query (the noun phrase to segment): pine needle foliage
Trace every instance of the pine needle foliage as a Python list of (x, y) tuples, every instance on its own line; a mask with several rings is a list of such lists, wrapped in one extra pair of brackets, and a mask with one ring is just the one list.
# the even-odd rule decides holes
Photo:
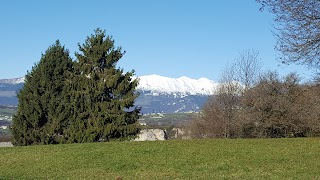
[(75, 53), (78, 61), (75, 64), (73, 78), (67, 86), (70, 93), (69, 97), (70, 105), (68, 110), (70, 113), (70, 125), (66, 132), (66, 141), (70, 143), (77, 142), (75, 143), (89, 142), (104, 141), (129, 139), (135, 136), (139, 131), (139, 125), (137, 121), (140, 112), (140, 108), (134, 108), (134, 101), (138, 95), (135, 91), (138, 81), (137, 79), (132, 79), (134, 75), (134, 71), (126, 72), (116, 67), (116, 63), (120, 60), (124, 53), (120, 48), (114, 48), (114, 40), (110, 37), (105, 35), (105, 32), (100, 29), (96, 29), (94, 34), (86, 39), (85, 43), (79, 46), (80, 53)]
[(57, 41), (54, 45), (50, 46), (41, 59), (26, 76), (25, 87), (18, 93), (19, 103), (17, 114), (14, 116), (12, 130), (14, 145), (21, 145), (45, 144), (68, 143), (78, 143), (104, 141), (132, 139), (139, 131), (139, 125), (137, 121), (140, 113), (140, 108), (134, 107), (134, 101), (138, 96), (135, 90), (138, 84), (138, 79), (133, 79), (134, 71), (126, 72), (116, 66), (117, 62), (121, 59), (125, 52), (122, 51), (121, 47), (115, 48), (114, 41), (111, 36), (106, 36), (106, 32), (98, 28), (91, 36), (87, 37), (85, 44), (79, 45), (79, 51), (76, 55), (76, 61), (72, 61), (67, 50)]
[(66, 119), (66, 117), (58, 116), (62, 111), (63, 104), (60, 104), (65, 92), (63, 91), (67, 73), (72, 69), (72, 61), (67, 50), (62, 46), (58, 40), (54, 45), (50, 46), (42, 56), (39, 63), (35, 64), (31, 71), (25, 77), (25, 84), (21, 91), (18, 94), (19, 104), (17, 112), (13, 119), (12, 133), (13, 135), (13, 143), (16, 145), (22, 145), (43, 144), (58, 143), (56, 138), (62, 131), (62, 125)]

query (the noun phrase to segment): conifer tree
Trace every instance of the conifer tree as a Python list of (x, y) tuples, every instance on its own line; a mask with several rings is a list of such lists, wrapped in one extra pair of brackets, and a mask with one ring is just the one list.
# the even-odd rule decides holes
[(62, 134), (63, 125), (68, 118), (62, 114), (65, 105), (63, 101), (64, 97), (64, 93), (63, 91), (66, 77), (72, 66), (72, 61), (67, 50), (62, 46), (58, 40), (54, 45), (50, 46), (42, 56), (40, 60), (25, 77), (25, 85), (18, 94), (19, 103), (17, 113), (13, 118), (12, 135), (13, 133), (13, 145), (20, 145), (43, 144), (55, 143), (59, 143), (59, 135)]
[(135, 90), (139, 80), (133, 79), (134, 71), (126, 72), (116, 67), (116, 63), (120, 60), (124, 53), (120, 48), (114, 48), (114, 40), (110, 37), (105, 35), (105, 32), (100, 29), (96, 29), (94, 34), (87, 38), (84, 44), (78, 46), (81, 53), (76, 53), (77, 61), (74, 66), (74, 74), (67, 86), (69, 104), (68, 108), (69, 116), (69, 125), (64, 135), (65, 140), (69, 143), (77, 142), (78, 143), (85, 142), (108, 141), (116, 139), (129, 139), (135, 136), (139, 131), (139, 126), (137, 120), (141, 109), (134, 108), (134, 101), (138, 95)]

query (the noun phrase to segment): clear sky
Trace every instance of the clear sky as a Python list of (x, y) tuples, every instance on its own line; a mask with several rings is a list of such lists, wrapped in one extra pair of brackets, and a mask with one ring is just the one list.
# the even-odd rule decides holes
[(264, 69), (278, 70), (280, 74), (285, 74), (294, 70), (306, 79), (313, 73), (302, 66), (289, 65), (291, 66), (281, 65), (276, 59), (278, 52), (274, 51), (275, 39), (271, 32), (273, 20), (271, 14), (259, 11), (260, 5), (253, 0), (121, 0), (32, 0), (28, 1), (22, 0), (9, 0), (0, 2), (0, 79), (22, 77), (39, 61), (43, 52), (58, 39), (68, 49), (73, 57), (78, 48), (77, 44), (84, 42), (86, 37), (93, 33), (95, 28), (105, 29), (107, 33), (113, 37), (117, 46), (121, 46), (126, 52), (125, 56), (119, 61), (118, 66), (127, 71), (134, 69), (137, 76), (155, 74), (176, 78), (186, 76), (193, 78), (205, 77), (217, 81), (221, 71), (227, 62), (231, 62), (238, 56), (239, 52), (248, 49), (259, 50)]

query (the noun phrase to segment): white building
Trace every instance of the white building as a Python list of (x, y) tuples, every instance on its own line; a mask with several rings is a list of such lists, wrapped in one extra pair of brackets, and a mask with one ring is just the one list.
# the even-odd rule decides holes
[(0, 129), (7, 129), (9, 127), (7, 126), (0, 126)]

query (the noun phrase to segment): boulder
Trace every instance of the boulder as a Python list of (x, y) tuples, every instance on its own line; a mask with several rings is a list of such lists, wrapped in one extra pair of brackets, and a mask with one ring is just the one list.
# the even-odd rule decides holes
[(0, 142), (0, 147), (13, 147), (13, 144), (10, 142)]
[(164, 130), (158, 129), (144, 129), (140, 131), (140, 133), (136, 139), (133, 140), (136, 141), (149, 141), (162, 140), (166, 140), (167, 138), (166, 132)]

